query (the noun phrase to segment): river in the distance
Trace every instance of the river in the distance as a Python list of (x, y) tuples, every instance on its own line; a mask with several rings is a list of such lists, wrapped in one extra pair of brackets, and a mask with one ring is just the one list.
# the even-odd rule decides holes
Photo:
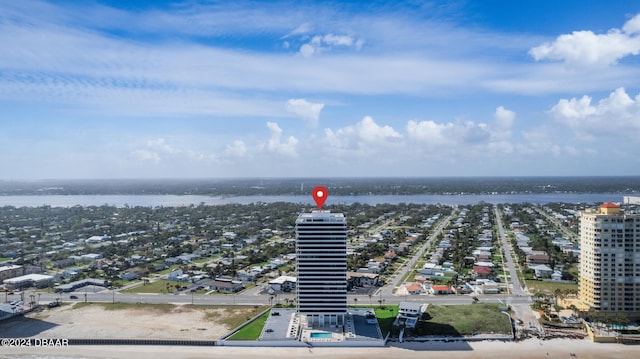
[[(203, 204), (208, 205), (239, 204), (285, 202), (308, 204), (314, 204), (311, 195), (251, 196), (223, 197), (216, 197), (200, 195), (40, 195), (28, 195), (24, 196), (0, 196), (0, 206), (31, 207), (47, 206), (57, 207), (94, 206), (109, 205), (119, 207), (131, 206), (156, 207), (162, 206), (167, 207), (185, 206)], [(554, 202), (577, 203), (623, 202), (623, 196), (638, 196), (638, 194), (613, 194), (609, 193), (581, 194), (562, 194), (513, 194), (477, 195), (473, 194), (457, 195), (369, 195), (347, 196), (329, 196), (325, 205), (359, 203), (371, 205), (409, 203), (455, 205), (465, 205), (483, 202), (491, 204), (510, 203), (524, 203), (541, 204)]]

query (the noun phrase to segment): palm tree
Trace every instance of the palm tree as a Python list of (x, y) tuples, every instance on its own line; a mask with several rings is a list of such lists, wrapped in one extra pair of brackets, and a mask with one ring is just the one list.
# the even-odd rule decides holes
[(354, 301), (354, 305), (358, 306), (357, 305), (358, 298), (353, 297), (355, 298), (353, 298)]

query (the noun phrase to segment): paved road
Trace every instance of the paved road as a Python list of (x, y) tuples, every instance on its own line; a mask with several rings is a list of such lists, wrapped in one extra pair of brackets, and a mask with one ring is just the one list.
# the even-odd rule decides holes
[(503, 250), (505, 259), (506, 259), (510, 274), (512, 286), (512, 294), (516, 296), (528, 296), (528, 293), (523, 290), (516, 271), (515, 265), (513, 260), (511, 247), (507, 240), (507, 236), (506, 236), (502, 221), (501, 215), (497, 207), (494, 207), (496, 222), (499, 234), (500, 239), (502, 243)]
[(448, 216), (439, 222), (429, 237), (415, 253), (406, 265), (402, 267), (395, 275), (393, 279), (378, 291), (377, 296), (388, 297), (392, 297), (394, 288), (401, 284), (400, 282), (407, 272), (414, 269), (415, 264), (424, 254), (426, 250), (436, 238), (439, 233), (449, 224), (452, 217), (456, 211), (455, 208)]
[[(101, 292), (87, 293), (87, 301), (109, 303), (114, 300), (120, 303), (147, 303), (151, 304), (168, 303), (192, 304), (192, 295), (152, 294), (145, 294), (117, 293), (113, 294), (109, 289)], [(392, 295), (374, 296), (370, 299), (367, 295), (348, 295), (349, 304), (354, 303), (353, 298), (358, 298), (357, 304), (370, 304), (376, 306), (380, 304), (378, 300), (384, 299), (384, 304), (398, 304), (403, 301), (429, 303), (442, 305), (447, 304), (468, 304), (473, 302), (472, 295), (448, 295), (444, 296), (424, 295), (414, 295), (400, 296)], [(240, 294), (236, 295), (193, 295), (193, 304), (198, 305), (264, 305), (269, 304), (269, 295), (249, 295)], [(42, 293), (40, 297), (40, 303), (45, 304), (60, 299), (66, 302), (84, 302), (85, 297), (83, 292), (67, 293), (61, 295), (54, 293)], [(532, 300), (527, 296), (479, 295), (480, 302), (496, 303), (505, 302), (512, 303), (529, 304)], [(285, 298), (293, 299), (294, 295), (279, 295), (279, 303), (285, 303)], [(17, 295), (9, 295), (9, 300), (16, 300), (21, 298)], [(75, 295), (78, 299), (70, 299), (71, 295)]]
[(536, 206), (535, 209), (538, 213), (544, 217), (549, 221), (554, 224), (557, 229), (558, 229), (566, 235), (568, 239), (576, 243), (579, 243), (580, 239), (579, 235), (569, 229), (565, 226), (558, 220), (550, 215), (545, 211), (539, 207)]

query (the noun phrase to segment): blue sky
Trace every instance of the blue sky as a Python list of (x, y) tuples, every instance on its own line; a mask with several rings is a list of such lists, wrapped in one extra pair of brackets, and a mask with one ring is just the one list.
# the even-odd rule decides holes
[(353, 176), (469, 176), (640, 175), (640, 5), (629, 1), (462, 1), (354, 2), (276, 1), (265, 2), (191, 1), (178, 2), (142, 1), (21, 1), (0, 1), (0, 175), (0, 179), (89, 178)]

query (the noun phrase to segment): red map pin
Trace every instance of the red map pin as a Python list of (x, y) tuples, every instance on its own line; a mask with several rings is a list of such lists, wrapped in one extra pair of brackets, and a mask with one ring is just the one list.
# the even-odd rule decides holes
[(319, 209), (321, 210), (327, 198), (328, 194), (328, 192), (326, 188), (322, 186), (318, 186), (314, 188), (312, 192), (312, 196), (316, 203)]

